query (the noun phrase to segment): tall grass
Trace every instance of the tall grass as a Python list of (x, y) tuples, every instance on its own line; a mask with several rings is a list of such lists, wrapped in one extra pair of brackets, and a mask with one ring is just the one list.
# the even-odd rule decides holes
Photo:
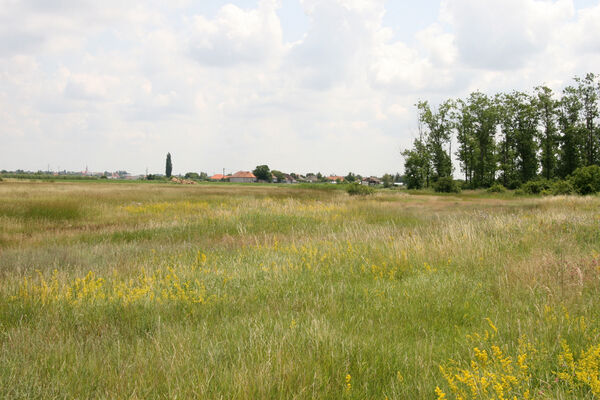
[(3, 183), (0, 187), (0, 389), (3, 398), (369, 398), (499, 398), (499, 391), (506, 398), (595, 398), (594, 365), (599, 328), (600, 198), (590, 197), (529, 198), (416, 195), (387, 191), (366, 199), (352, 198), (341, 190), (316, 190), (311, 187), (208, 185), (189, 187), (167, 185), (101, 185), (97, 183)]

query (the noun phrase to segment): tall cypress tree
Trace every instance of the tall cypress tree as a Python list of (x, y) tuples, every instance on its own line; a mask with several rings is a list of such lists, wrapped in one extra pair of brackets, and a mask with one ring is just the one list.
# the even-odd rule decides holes
[(166, 174), (167, 178), (170, 178), (172, 173), (172, 164), (171, 157), (170, 153), (167, 153), (166, 162)]

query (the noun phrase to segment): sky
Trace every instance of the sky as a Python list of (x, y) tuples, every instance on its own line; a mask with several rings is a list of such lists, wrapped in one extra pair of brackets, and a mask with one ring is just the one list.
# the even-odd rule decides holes
[(415, 102), (426, 99), (435, 105), (448, 98), (461, 98), (478, 89), (490, 95), (501, 91), (528, 90), (544, 83), (559, 93), (576, 76), (600, 71), (600, 1), (582, 0), (299, 0), (105, 1), (85, 0), (0, 0), (0, 169), (53, 170), (128, 171), (132, 173), (163, 173), (167, 151), (172, 155), (174, 174), (250, 170), (261, 163), (285, 172), (377, 175), (402, 171), (401, 150), (410, 147), (418, 128)]

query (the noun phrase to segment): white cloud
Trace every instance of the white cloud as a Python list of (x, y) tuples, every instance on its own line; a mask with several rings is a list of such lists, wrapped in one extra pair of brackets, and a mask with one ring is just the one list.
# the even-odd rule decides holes
[(60, 159), (63, 168), (82, 169), (86, 162), (93, 169), (162, 170), (166, 151), (174, 155), (175, 172), (247, 169), (263, 163), (282, 170), (375, 174), (401, 170), (400, 147), (409, 146), (416, 131), (415, 102), (420, 98), (435, 103), (449, 97), (460, 97), (475, 89), (490, 92), (529, 88), (544, 82), (559, 90), (574, 75), (596, 70), (600, 62), (600, 5), (575, 11), (571, 0), (521, 0), (492, 1), (444, 0), (439, 18), (414, 35), (414, 41), (395, 39), (393, 26), (384, 26), (385, 0), (301, 0), (309, 25), (303, 39), (286, 44), (277, 11), (286, 4), (271, 0), (221, 5), (214, 15), (202, 12), (202, 2), (162, 3), (154, 0), (133, 6), (112, 0), (102, 2), (63, 0), (51, 6), (42, 0), (17, 2), (0, 0), (0, 136), (5, 140), (0, 148), (1, 168), (39, 168)]
[(497, 70), (518, 68), (524, 65), (531, 56), (542, 52), (554, 37), (555, 28), (569, 21), (574, 11), (571, 0), (548, 1), (544, 0), (506, 0), (500, 1), (484, 0), (442, 0), (441, 19), (452, 26), (455, 33), (455, 39), (462, 60), (469, 65), (480, 68)]
[(271, 0), (261, 0), (257, 9), (246, 11), (232, 4), (227, 4), (220, 9), (216, 18), (211, 20), (201, 15), (194, 17), (193, 36), (190, 42), (190, 50), (192, 54), (199, 62), (217, 67), (232, 66), (242, 63), (258, 63), (267, 61), (273, 57), (277, 57), (283, 50), (281, 25), (276, 13), (278, 2)]

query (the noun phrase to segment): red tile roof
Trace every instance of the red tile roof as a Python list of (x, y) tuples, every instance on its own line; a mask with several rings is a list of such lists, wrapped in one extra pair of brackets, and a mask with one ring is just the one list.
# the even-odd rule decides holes
[(221, 180), (225, 178), (225, 176), (221, 174), (216, 174), (212, 176), (208, 179), (215, 180)]
[(256, 178), (256, 177), (252, 172), (246, 171), (239, 171), (234, 174), (230, 176), (233, 178)]

